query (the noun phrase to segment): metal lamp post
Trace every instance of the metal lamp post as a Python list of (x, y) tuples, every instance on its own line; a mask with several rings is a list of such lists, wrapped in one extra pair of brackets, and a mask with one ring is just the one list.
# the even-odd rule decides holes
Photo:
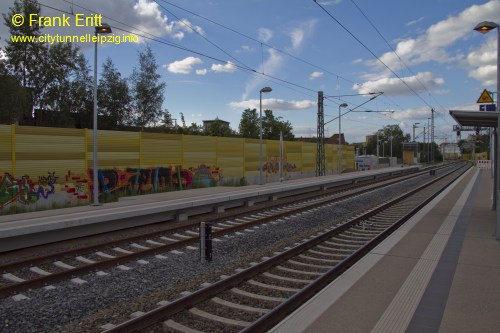
[(95, 45), (94, 68), (94, 72), (93, 103), (93, 204), (91, 205), (97, 206), (99, 205), (98, 192), (98, 156), (97, 133), (97, 81), (97, 34), (108, 34), (112, 32), (110, 26), (106, 24), (102, 24), (104, 25), (95, 27)]
[(341, 174), (342, 172), (342, 149), (341, 130), (341, 108), (345, 108), (349, 106), (348, 105), (347, 103), (343, 103), (339, 105), (339, 133), (338, 152), (338, 174)]
[[(496, 147), (494, 157), (494, 178), (493, 201), (492, 208), (497, 211), (496, 218), (496, 239), (500, 241), (500, 215), (498, 211), (498, 200), (500, 196), (500, 183), (498, 175), (498, 170), (499, 168), (498, 163), (498, 159), (500, 152), (500, 137), (498, 131), (500, 120), (500, 108), (499, 98), (497, 93), (497, 102), (496, 107), (497, 119), (496, 138), (495, 143)], [(496, 28), (498, 33), (497, 42), (497, 91), (498, 93), (500, 90), (500, 26), (494, 22), (484, 21), (476, 25), (475, 30), (484, 34)]]
[(259, 134), (259, 162), (260, 160), (259, 167), (259, 185), (263, 185), (262, 168), (263, 170), (263, 146), (262, 137), (263, 133), (262, 118), (262, 93), (268, 93), (272, 91), (272, 88), (268, 87), (265, 87), (260, 90), (260, 112), (259, 125), (260, 129)]

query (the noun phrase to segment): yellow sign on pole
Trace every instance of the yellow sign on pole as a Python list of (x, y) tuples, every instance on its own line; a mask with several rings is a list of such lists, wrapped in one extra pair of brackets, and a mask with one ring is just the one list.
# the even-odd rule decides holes
[(479, 98), (477, 101), (477, 103), (481, 104), (482, 103), (494, 103), (494, 102), (489, 92), (485, 89), (484, 89)]

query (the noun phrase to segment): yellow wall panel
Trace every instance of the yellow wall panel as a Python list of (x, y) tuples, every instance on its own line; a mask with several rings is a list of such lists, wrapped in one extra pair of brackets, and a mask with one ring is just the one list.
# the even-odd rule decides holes
[(216, 165), (216, 137), (196, 136), (183, 136), (183, 149), (184, 153), (183, 158), (183, 168), (197, 167), (201, 165), (214, 166)]
[[(99, 130), (98, 135), (98, 147), (99, 187), (106, 192), (147, 193), (169, 190), (223, 184), (225, 178), (236, 180), (243, 177), (256, 179), (259, 175), (260, 155), (260, 143), (259, 139), (230, 138), (154, 133), (111, 131)], [(0, 209), (8, 209), (16, 204), (29, 209), (41, 203), (38, 207), (52, 207), (52, 198), (63, 199), (63, 204), (81, 204), (89, 201), (91, 195), (93, 159), (93, 130), (0, 125), (0, 174), (4, 182), (17, 185), (0, 194)], [(316, 165), (316, 143), (284, 141), (284, 173), (314, 172)], [(263, 174), (274, 175), (279, 171), (279, 140), (264, 140), (262, 147)], [(336, 145), (325, 145), (326, 168), (336, 168)], [(344, 168), (350, 168), (354, 161), (354, 147), (344, 146), (342, 155)], [(20, 196), (16, 188), (22, 188), (28, 195)]]
[(5, 172), (12, 174), (12, 127), (8, 125), (0, 125), (0, 176), (1, 178)]

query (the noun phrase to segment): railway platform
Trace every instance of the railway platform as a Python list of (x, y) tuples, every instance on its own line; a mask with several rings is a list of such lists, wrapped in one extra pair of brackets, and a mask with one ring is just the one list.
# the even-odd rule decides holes
[(97, 206), (90, 205), (9, 215), (0, 216), (0, 253), (22, 248), (79, 237), (163, 221), (183, 221), (194, 215), (211, 212), (222, 212), (226, 209), (241, 206), (250, 206), (255, 203), (277, 199), (288, 196), (376, 178), (408, 173), (417, 170), (419, 166), (405, 166), (347, 173), (340, 175), (331, 175), (320, 177), (296, 179), (262, 185), (252, 185), (241, 187), (232, 187), (222, 186), (135, 196), (121, 198), (118, 202), (108, 203)]
[(326, 332), (469, 332), (500, 332), (500, 241), (495, 240), (495, 212), (491, 210), (492, 190), (492, 179), (490, 170), (471, 169), (394, 233), (335, 281), (274, 328), (272, 333), (295, 332), (317, 333)]

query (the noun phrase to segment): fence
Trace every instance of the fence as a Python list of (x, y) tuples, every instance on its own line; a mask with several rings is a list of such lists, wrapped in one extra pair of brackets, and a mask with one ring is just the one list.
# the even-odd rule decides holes
[[(140, 194), (189, 188), (245, 183), (257, 184), (259, 173), (259, 139), (196, 136), (139, 132), (127, 132), (98, 130), (98, 175), (100, 196)], [(53, 208), (88, 203), (93, 190), (93, 131), (85, 129), (47, 128), (10, 125), (0, 125), (0, 171), (3, 176), (0, 185), (0, 210), (22, 208), (26, 210)], [(284, 179), (315, 176), (316, 143), (284, 141)], [(263, 170), (267, 181), (279, 180), (279, 141), (263, 140)], [(328, 173), (336, 173), (337, 163), (337, 145), (326, 145), (326, 168)], [(344, 170), (354, 169), (354, 147), (342, 146), (342, 161)]]

